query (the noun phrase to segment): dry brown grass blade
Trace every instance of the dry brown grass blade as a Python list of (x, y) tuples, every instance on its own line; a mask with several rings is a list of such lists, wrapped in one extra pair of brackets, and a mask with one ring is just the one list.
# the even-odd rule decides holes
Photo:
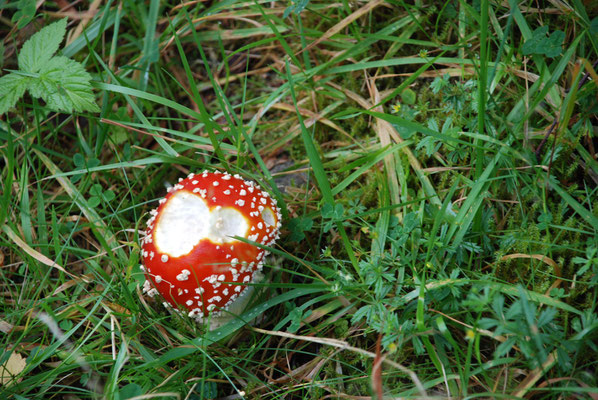
[[(397, 174), (397, 166), (395, 162), (395, 156), (392, 152), (384, 158), (384, 164), (386, 169), (391, 200), (391, 204), (400, 204), (400, 186)], [(392, 143), (391, 136), (396, 136), (395, 141), (400, 142), (401, 138), (396, 133), (391, 125), (386, 121), (376, 117), (375, 124), (375, 131), (379, 138), (382, 148), (389, 147)], [(375, 83), (375, 79), (366, 79), (370, 93), (371, 101), (372, 104), (380, 104), (380, 94)], [(382, 113), (384, 112), (382, 106), (380, 105), (374, 108), (374, 111)]]
[(519, 398), (524, 397), (530, 390), (547, 371), (555, 364), (557, 359), (557, 355), (556, 351), (551, 353), (550, 353), (546, 360), (540, 367), (536, 368), (529, 373), (526, 377), (517, 387), (512, 395), (513, 396)]
[(94, 0), (89, 6), (89, 8), (85, 11), (84, 16), (80, 21), (78, 25), (72, 33), (67, 39), (67, 45), (73, 42), (76, 38), (80, 36), (86, 26), (92, 19), (95, 15), (97, 13), (98, 9), (102, 2), (102, 0)]
[(54, 296), (75, 285), (82, 281), (86, 282), (90, 282), (93, 278), (93, 274), (86, 274), (79, 277), (77, 277), (70, 280), (64, 283), (58, 287), (54, 290), (51, 296)]
[(368, 13), (375, 8), (383, 4), (385, 0), (376, 0), (372, 1), (369, 1), (362, 7), (351, 14), (329, 29), (318, 39), (311, 43), (303, 49), (295, 54), (298, 55), (305, 51), (308, 51), (339, 32), (346, 27), (351, 23), (362, 16)]
[[(434, 191), (433, 186), (429, 178), (425, 174), (420, 162), (415, 156), (409, 147), (406, 146), (401, 149), (406, 155), (411, 166), (411, 167), (424, 187), (424, 191), (429, 197), (429, 201), (437, 207), (441, 207), (442, 203), (436, 193), (430, 193), (430, 191)], [(328, 84), (332, 87), (342, 92), (365, 109), (369, 109), (373, 106), (368, 101), (359, 95), (339, 85), (329, 82)], [(388, 125), (390, 129), (386, 130), (394, 142), (402, 144), (403, 140), (392, 126)]]
[(506, 260), (522, 258), (527, 259), (535, 259), (544, 263), (552, 267), (553, 267), (554, 271), (557, 276), (561, 276), (561, 269), (557, 263), (553, 260), (543, 255), (539, 254), (535, 254), (513, 253), (515, 254), (506, 255), (500, 258), (502, 261)]
[[(302, 336), (280, 331), (273, 331), (254, 327), (249, 328), (256, 332), (269, 335), (304, 341), (326, 345), (349, 351), (354, 352), (373, 359), (376, 359), (376, 354), (366, 350), (351, 346), (348, 342), (342, 340), (330, 338), (324, 338), (308, 336)], [(429, 398), (423, 385), (417, 376), (413, 371), (399, 363), (384, 358), (381, 362), (399, 370), (408, 375), (415, 385), (419, 393), (421, 399), (427, 399)]]
[(540, 254), (530, 254), (516, 253), (514, 254), (506, 255), (501, 258), (501, 261), (523, 258), (524, 259), (535, 259), (544, 263), (552, 267), (555, 275), (558, 277), (548, 289), (545, 295), (548, 295), (552, 289), (556, 288), (562, 283), (561, 274), (561, 269), (559, 265), (552, 259)]
[[(559, 378), (554, 378), (548, 379), (538, 385), (537, 389), (541, 389), (553, 384), (561, 382), (572, 381), (584, 388), (590, 388), (592, 387), (577, 378), (569, 377), (563, 377)], [(593, 400), (598, 400), (598, 393), (594, 392), (594, 393), (588, 391), (586, 394)]]
[(68, 178), (61, 176), (62, 172), (54, 162), (39, 150), (34, 149), (35, 154), (43, 163), (49, 171), (52, 176), (60, 185), (68, 195), (75, 202), (94, 229), (96, 234), (102, 237), (113, 253), (123, 261), (128, 258), (114, 235), (104, 221), (93, 208), (88, 207), (81, 194)]
[(2, 229), (12, 241), (24, 251), (32, 257), (41, 263), (50, 267), (55, 268), (69, 276), (75, 279), (81, 279), (66, 270), (60, 265), (55, 262), (44, 255), (40, 253), (28, 245), (24, 240), (20, 238), (18, 234), (7, 225), (3, 225)]

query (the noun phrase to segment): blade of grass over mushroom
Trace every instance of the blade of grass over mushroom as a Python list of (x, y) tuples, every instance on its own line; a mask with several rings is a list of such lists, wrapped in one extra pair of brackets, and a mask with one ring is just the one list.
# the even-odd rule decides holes
[[(216, 97), (221, 106), (223, 116), (228, 120), (228, 125), (233, 131), (230, 136), (233, 140), (233, 144), (237, 149), (237, 154), (244, 154), (242, 146), (243, 142), (239, 133), (240, 132), (256, 161), (261, 168), (268, 183), (276, 198), (282, 206), (281, 211), (285, 219), (288, 218), (288, 213), (284, 198), (280, 192), (272, 177), (270, 172), (253, 143), (250, 136), (246, 132), (243, 124), (238, 118), (234, 111), (235, 109), (230, 103), (213, 75), (206, 56), (201, 45), (201, 41), (197, 32), (193, 24), (190, 24), (192, 33), (213, 89), (216, 93)], [(175, 40), (184, 63), (185, 69), (197, 103), (204, 114), (205, 108), (195, 85), (178, 36), (175, 35)], [(238, 163), (243, 158), (238, 157)], [(213, 138), (212, 133), (209, 138)], [(189, 16), (187, 15), (188, 20), (190, 20)], [(213, 141), (216, 140), (214, 135)]]
[[(301, 134), (305, 149), (314, 173), (315, 178), (322, 193), (324, 201), (330, 204), (335, 204), (330, 184), (323, 167), (322, 162), (314, 144), (313, 139), (304, 124), (300, 114), (297, 110), (297, 117), (301, 126)], [(356, 258), (345, 230), (341, 222), (337, 222), (336, 225), (343, 242), (346, 251), (355, 270), (359, 273), (360, 269)], [(297, 100), (293, 86), (293, 80), (288, 63), (286, 65), (287, 78), (290, 84), (290, 91), (295, 107), (298, 108), (297, 104)]]
[(55, 268), (69, 276), (76, 279), (80, 279), (78, 277), (72, 274), (52, 260), (37, 251), (30, 246), (21, 238), (18, 235), (10, 226), (5, 224), (1, 226), (1, 227), (8, 237), (24, 251), (39, 262), (53, 268)]
[[(247, 131), (241, 121), (238, 120), (235, 115), (236, 120), (238, 125), (238, 129), (241, 134), (243, 141), (242, 141), (240, 136), (237, 136), (237, 141), (236, 146), (238, 151), (240, 150), (243, 142), (248, 147), (255, 160), (260, 167), (265, 179), (268, 183), (270, 189), (273, 193), (280, 205), (280, 210), (284, 219), (289, 219), (289, 214), (284, 197), (276, 184), (270, 171), (263, 159), (259, 151), (253, 142), (252, 138)], [(232, 109), (231, 105), (225, 97), (223, 97), (228, 108), (228, 109)], [(222, 90), (216, 82), (215, 85), (220, 92)], [(241, 152), (242, 155), (245, 152)]]

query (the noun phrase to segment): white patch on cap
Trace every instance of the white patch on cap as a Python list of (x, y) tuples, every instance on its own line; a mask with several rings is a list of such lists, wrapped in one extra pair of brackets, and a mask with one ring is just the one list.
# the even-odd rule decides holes
[(209, 237), (212, 241), (222, 243), (228, 243), (236, 241), (233, 236), (246, 237), (249, 226), (245, 217), (238, 211), (235, 208), (224, 208), (216, 209), (210, 213), (210, 228)]
[(271, 226), (275, 225), (276, 221), (276, 219), (275, 215), (273, 211), (270, 207), (266, 207), (262, 212), (262, 217), (267, 226)]
[(206, 203), (201, 197), (184, 190), (173, 193), (164, 206), (159, 216), (154, 233), (155, 244), (159, 251), (172, 257), (177, 257), (189, 253), (202, 239), (206, 238), (216, 243), (227, 243), (236, 241), (232, 236), (246, 237), (249, 226), (244, 216), (234, 208), (216, 208), (211, 212)]

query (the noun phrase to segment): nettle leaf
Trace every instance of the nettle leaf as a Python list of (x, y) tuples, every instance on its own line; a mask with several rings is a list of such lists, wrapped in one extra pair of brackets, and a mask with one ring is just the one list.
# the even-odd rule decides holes
[(0, 115), (6, 112), (15, 105), (18, 99), (22, 97), (28, 85), (29, 77), (22, 76), (14, 73), (11, 73), (0, 78)]
[(95, 98), (92, 91), (90, 74), (86, 72), (83, 66), (79, 63), (66, 57), (58, 56), (49, 60), (39, 72), (39, 79), (32, 83), (28, 89), (33, 97), (40, 97), (46, 102), (48, 107), (55, 110), (70, 112), (74, 110), (79, 112), (83, 111), (100, 112), (99, 108), (95, 102)]
[(555, 57), (561, 54), (562, 50), (562, 46), (565, 36), (563, 31), (558, 30), (547, 36), (548, 30), (548, 26), (543, 26), (534, 30), (530, 39), (526, 40), (522, 47), (522, 51), (524, 55), (530, 55), (535, 54), (540, 55), (544, 55), (551, 58)]
[(19, 69), (29, 73), (37, 73), (52, 57), (57, 50), (66, 33), (66, 28), (67, 18), (62, 19), (43, 28), (26, 41), (18, 55), (18, 61)]
[(0, 79), (0, 115), (15, 105), (17, 100), (22, 97), (26, 89), (34, 98), (41, 98), (46, 102), (47, 107), (55, 111), (84, 111), (99, 112), (90, 82), (91, 76), (80, 63), (63, 56), (54, 56), (66, 33), (66, 18), (65, 18), (43, 28), (24, 43), (18, 55), (19, 72), (9, 74)]

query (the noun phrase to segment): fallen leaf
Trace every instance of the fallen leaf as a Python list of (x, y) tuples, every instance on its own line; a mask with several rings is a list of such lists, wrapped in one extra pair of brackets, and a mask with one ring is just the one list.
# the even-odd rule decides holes
[(8, 386), (13, 383), (18, 382), (22, 379), (20, 378), (15, 379), (17, 375), (21, 373), (25, 369), (26, 365), (26, 361), (19, 353), (13, 352), (0, 368), (0, 385)]

